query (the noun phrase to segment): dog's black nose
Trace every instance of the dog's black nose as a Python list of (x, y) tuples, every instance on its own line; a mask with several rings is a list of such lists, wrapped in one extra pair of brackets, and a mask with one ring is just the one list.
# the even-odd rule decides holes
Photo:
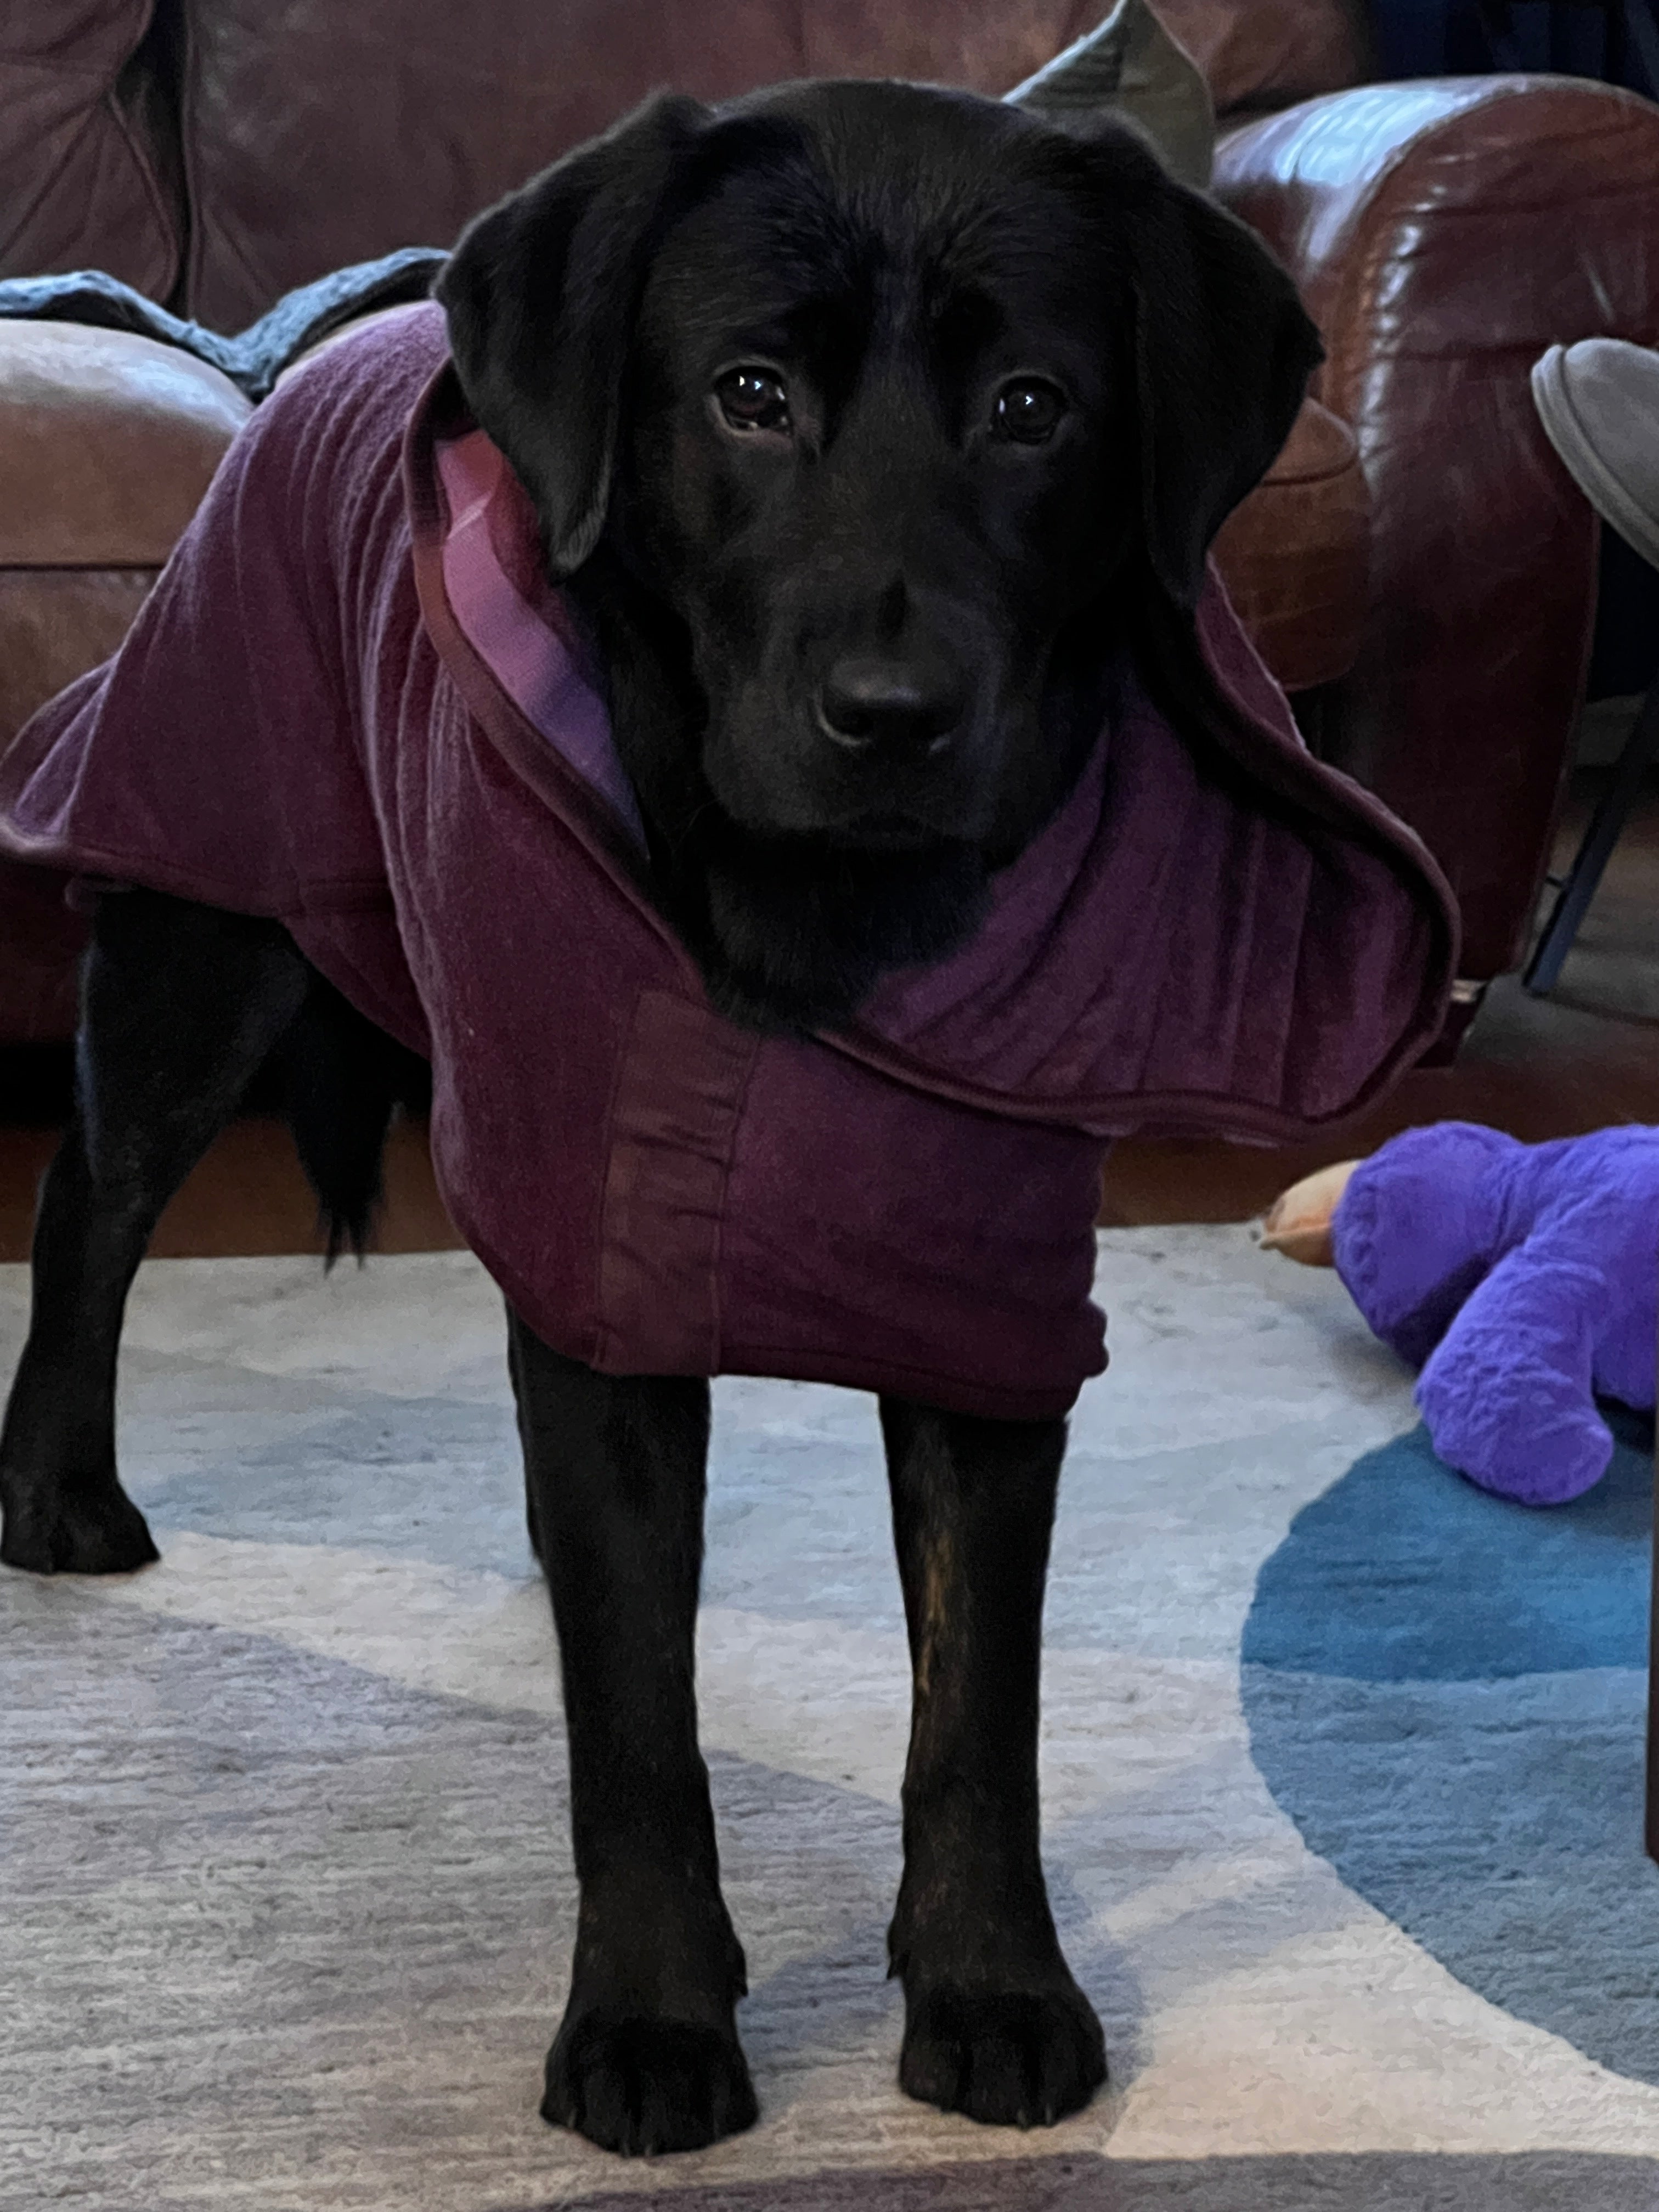
[(839, 745), (854, 751), (902, 750), (932, 755), (944, 750), (966, 707), (966, 686), (961, 676), (940, 658), (866, 656), (845, 656), (831, 666), (822, 685), (817, 703), (818, 716), (826, 733)]

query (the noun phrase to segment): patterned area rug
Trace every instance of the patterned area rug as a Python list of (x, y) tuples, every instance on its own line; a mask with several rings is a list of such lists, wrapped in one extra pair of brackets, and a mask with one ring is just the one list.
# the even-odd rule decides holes
[[(899, 2001), (882, 1978), (883, 1933), (896, 1880), (906, 1665), (872, 1404), (852, 1394), (761, 1382), (719, 1386), (700, 1682), (729, 1894), (751, 1967), (743, 2026), (763, 2112), (754, 2133), (705, 2154), (635, 2165), (611, 2160), (538, 2121), (539, 2065), (561, 2004), (574, 1904), (550, 1625), (526, 1552), (496, 1294), (465, 1254), (386, 1259), (325, 1280), (305, 1261), (156, 1262), (135, 1291), (122, 1395), (124, 1468), (165, 1549), (161, 1567), (111, 1583), (0, 1576), (0, 2206), (150, 2212), (244, 2203), (270, 2212), (526, 2212), (553, 2204), (690, 2212), (1407, 2212), (1650, 2211), (1659, 2203), (1659, 1873), (1639, 1848), (1649, 1464), (1632, 1427), (1607, 1484), (1574, 1508), (1541, 1516), (1477, 1495), (1434, 1462), (1415, 1426), (1408, 1378), (1369, 1337), (1334, 1280), (1258, 1255), (1239, 1229), (1109, 1233), (1100, 1263), (1115, 1363), (1078, 1411), (1049, 1601), (1044, 1778), (1050, 1884), (1071, 1959), (1107, 2025), (1113, 2087), (1088, 2112), (1050, 2132), (1012, 2137), (909, 2104), (895, 2087)], [(26, 1281), (0, 1269), (0, 1370), (21, 1336)]]

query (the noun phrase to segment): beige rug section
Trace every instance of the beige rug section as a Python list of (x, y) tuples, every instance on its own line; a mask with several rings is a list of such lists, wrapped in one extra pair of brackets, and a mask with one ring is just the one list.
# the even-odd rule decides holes
[[(852, 1394), (747, 1381), (719, 1385), (700, 1688), (731, 1900), (750, 1960), (743, 2024), (763, 2112), (754, 2133), (705, 2154), (642, 2166), (613, 2160), (538, 2121), (539, 2066), (562, 1998), (573, 1906), (551, 1625), (525, 1548), (496, 1292), (466, 1255), (388, 1258), (326, 1279), (304, 1261), (154, 1262), (136, 1291), (123, 1388), (123, 1469), (163, 1544), (161, 1567), (111, 1583), (0, 1576), (0, 2207), (166, 2208), (247, 2203), (264, 2212), (470, 2212), (753, 2183), (833, 2173), (952, 2175), (1014, 2159), (1061, 2172), (1346, 2154), (1612, 2154), (1659, 2160), (1659, 2091), (1613, 2074), (1473, 1993), (1310, 1854), (1255, 1771), (1240, 1705), (1237, 1644), (1257, 1571), (1298, 1511), (1365, 1451), (1413, 1425), (1408, 1377), (1370, 1340), (1335, 1281), (1258, 1255), (1242, 1230), (1111, 1232), (1100, 1254), (1114, 1365), (1079, 1405), (1056, 1551), (1045, 1683), (1045, 1845), (1061, 1932), (1107, 2027), (1114, 2086), (1088, 2112), (1044, 2136), (1012, 2139), (909, 2104), (894, 2086), (899, 2003), (882, 1977), (882, 1933), (896, 1879), (907, 1682), (872, 1404)], [(0, 1269), (0, 1370), (21, 1340), (27, 1283)]]

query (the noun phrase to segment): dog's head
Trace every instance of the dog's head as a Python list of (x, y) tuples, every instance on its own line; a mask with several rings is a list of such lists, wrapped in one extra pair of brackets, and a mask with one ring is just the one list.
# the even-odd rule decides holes
[[(1099, 715), (1088, 678), (1119, 642), (1132, 578), (1190, 609), (1216, 528), (1269, 464), (1290, 428), (1319, 348), (1288, 279), (1241, 224), (1173, 182), (1132, 133), (1109, 126), (1078, 137), (975, 96), (891, 83), (786, 86), (719, 110), (662, 97), (477, 220), (438, 283), (467, 400), (535, 498), (554, 574), (574, 578), (600, 552), (624, 588), (661, 611), (696, 700), (676, 743), (696, 752), (695, 784), (733, 833), (774, 854), (884, 856), (919, 881), (945, 853), (992, 866), (1015, 853), (1052, 809), (1079, 763), (1065, 704)], [(653, 767), (624, 753), (647, 808)]]

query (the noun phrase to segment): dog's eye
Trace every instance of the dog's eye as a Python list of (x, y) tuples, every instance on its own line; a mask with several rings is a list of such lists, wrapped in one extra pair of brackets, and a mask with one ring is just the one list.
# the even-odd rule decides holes
[(732, 370), (720, 378), (714, 389), (726, 422), (734, 428), (745, 431), (787, 432), (791, 427), (787, 392), (782, 380), (775, 373), (765, 368), (744, 367)]
[(1066, 401), (1060, 392), (1052, 385), (1038, 380), (1022, 380), (1009, 383), (999, 392), (994, 407), (993, 423), (996, 434), (1019, 443), (1042, 444), (1052, 436), (1066, 410)]

